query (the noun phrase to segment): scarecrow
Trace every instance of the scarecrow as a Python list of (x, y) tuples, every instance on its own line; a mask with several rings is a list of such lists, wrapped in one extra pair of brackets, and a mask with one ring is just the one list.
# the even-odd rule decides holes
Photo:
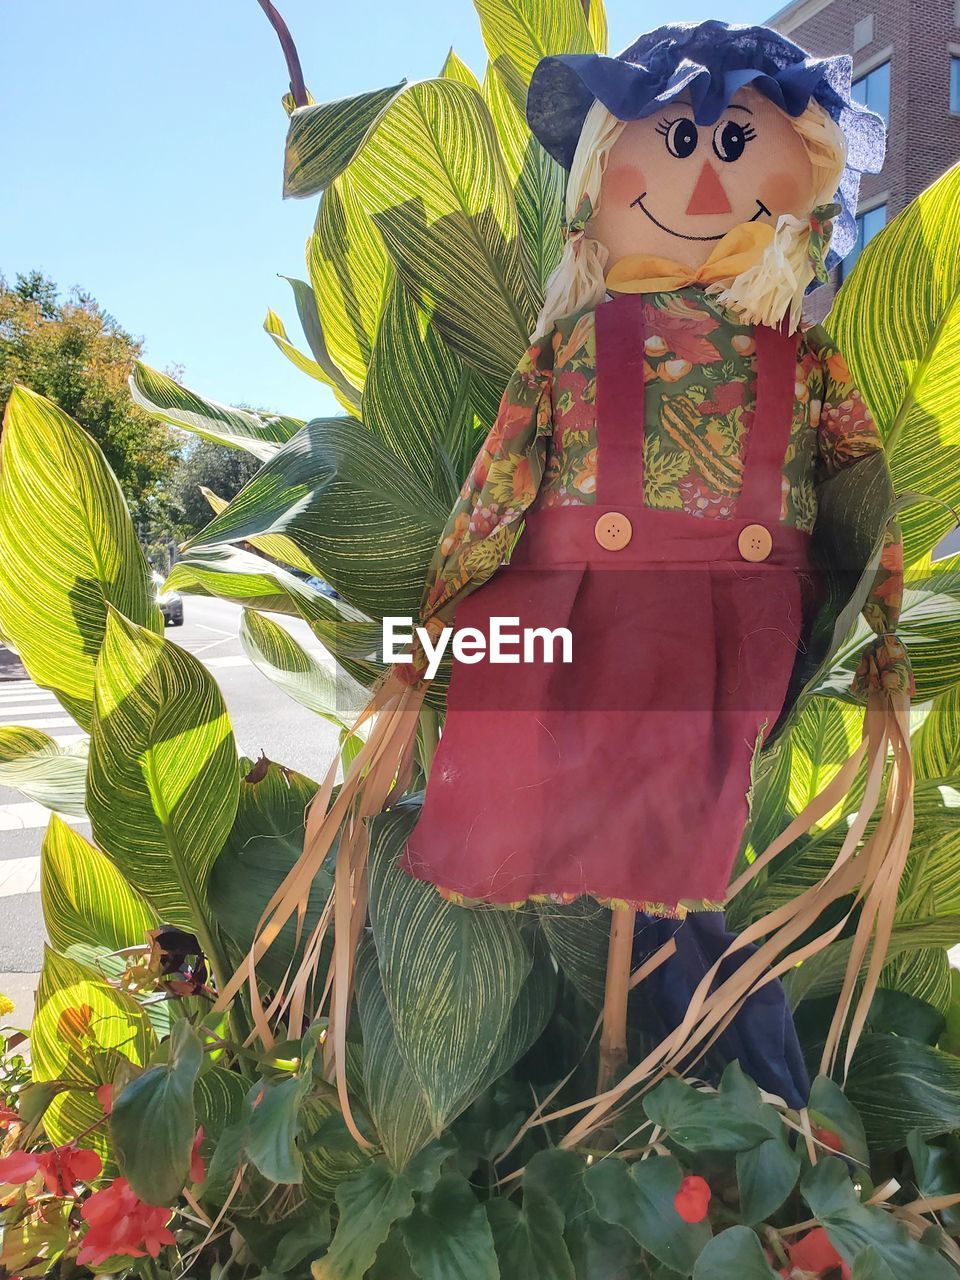
[[(855, 978), (875, 936), (882, 939), (909, 839), (911, 809), (904, 716), (912, 675), (896, 631), (902, 587), (902, 551), (897, 521), (849, 537), (831, 513), (878, 484), (893, 500), (880, 433), (826, 330), (801, 323), (802, 300), (855, 245), (859, 174), (880, 170), (884, 123), (850, 98), (850, 59), (817, 59), (771, 29), (712, 22), (660, 27), (614, 58), (594, 54), (545, 57), (533, 75), (526, 111), (534, 136), (568, 172), (566, 243), (536, 327), (440, 540), (426, 582), (421, 620), (432, 635), (450, 623), (488, 635), (500, 618), (545, 635), (565, 627), (573, 638), (571, 662), (541, 649), (506, 665), (476, 655), (453, 664), (446, 722), (403, 866), (459, 903), (509, 905), (590, 896), (613, 907), (600, 1089), (622, 1065), (636, 911), (666, 917), (713, 909), (841, 798), (866, 758), (866, 799), (830, 877), (733, 943), (741, 967), (707, 970), (669, 1044), (636, 1071), (648, 1071), (719, 1035), (756, 988), (840, 933), (852, 908), (812, 943), (801, 941), (828, 906), (853, 895), (861, 909), (851, 962)], [(822, 653), (823, 617), (837, 569), (859, 587), (864, 615), (876, 633), (853, 682), (868, 704), (864, 743), (826, 792), (731, 886), (730, 875), (743, 841), (753, 764)], [(372, 705), (380, 719), (327, 821), (332, 830), (349, 814), (356, 839), (340, 843), (338, 945), (362, 876), (361, 828), (406, 764), (424, 686), (422, 654), (416, 652), (385, 681)], [(896, 764), (878, 831), (861, 847), (891, 746)], [(855, 998), (852, 980), (845, 986), (829, 1046), (835, 1052)], [(339, 1017), (346, 1011), (348, 977), (339, 972)]]

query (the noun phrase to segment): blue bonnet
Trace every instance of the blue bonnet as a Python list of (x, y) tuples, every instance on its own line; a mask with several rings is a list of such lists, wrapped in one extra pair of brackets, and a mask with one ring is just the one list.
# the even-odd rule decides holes
[(587, 112), (597, 99), (619, 120), (632, 120), (652, 115), (682, 94), (689, 96), (697, 124), (714, 124), (739, 89), (749, 84), (790, 116), (800, 116), (812, 98), (823, 107), (844, 133), (848, 146), (847, 159), (835, 200), (840, 206), (825, 267), (832, 268), (852, 249), (857, 239), (856, 212), (861, 172), (879, 172), (885, 153), (885, 128), (883, 120), (850, 97), (852, 61), (848, 56), (816, 58), (771, 28), (709, 21), (697, 24), (669, 24), (647, 33), (619, 55), (577, 54), (546, 57), (535, 67), (527, 99), (527, 120), (534, 135), (561, 165), (569, 170)]

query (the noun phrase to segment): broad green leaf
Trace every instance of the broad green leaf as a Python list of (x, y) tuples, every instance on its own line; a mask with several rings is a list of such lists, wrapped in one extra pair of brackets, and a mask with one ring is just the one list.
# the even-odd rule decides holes
[(545, 946), (535, 946), (533, 962), (528, 976), (522, 985), (510, 1015), (506, 1029), (487, 1066), (481, 1081), (471, 1086), (465, 1105), (506, 1073), (538, 1040), (554, 1010), (557, 991), (557, 973)]
[[(955, 1135), (949, 1135), (944, 1142), (933, 1143), (925, 1142), (917, 1131), (908, 1135), (907, 1145), (913, 1168), (913, 1173), (918, 1193), (922, 1196), (931, 1199), (939, 1196), (960, 1194), (960, 1162)], [(960, 1208), (955, 1206), (938, 1211), (938, 1219), (951, 1235), (956, 1235), (960, 1227)]]
[(960, 167), (958, 163), (922, 193), (870, 242), (838, 297), (826, 324), (847, 359), (855, 379), (882, 432), (896, 490), (927, 495), (935, 501), (910, 507), (902, 516), (907, 565), (934, 547), (956, 521), (946, 504), (960, 506)]
[(400, 1053), (423, 1091), (432, 1120), (438, 1132), (470, 1101), (509, 1028), (514, 1007), (531, 964), (516, 917), (505, 911), (460, 908), (442, 898), (433, 886), (412, 878), (396, 864), (419, 812), (418, 805), (401, 804), (371, 824), (370, 881), (370, 912), (383, 984), (393, 1021)]
[(505, 168), (514, 193), (520, 229), (520, 251), (533, 304), (538, 307), (542, 301), (547, 278), (559, 262), (563, 246), (564, 203), (566, 176), (559, 164), (547, 153), (531, 133), (525, 115), (496, 66), (488, 66), (482, 92), (501, 146)]
[(455, 1277), (472, 1280), (500, 1280), (501, 1275), (490, 1226), (483, 1205), (474, 1194), (463, 1174), (445, 1174), (430, 1193), (401, 1224), (401, 1232), (414, 1270), (421, 1280), (451, 1280)]
[(598, 1009), (603, 1003), (610, 930), (610, 911), (585, 896), (569, 904), (535, 903), (541, 927), (550, 949), (559, 966), (584, 998)]
[(129, 384), (133, 401), (156, 419), (186, 430), (213, 442), (244, 449), (263, 461), (269, 458), (304, 425), (300, 420), (277, 415), (267, 415), (219, 404), (181, 386), (168, 376), (137, 361)]
[(691, 1275), (697, 1259), (711, 1237), (709, 1222), (687, 1224), (676, 1211), (674, 1199), (680, 1188), (683, 1172), (677, 1161), (671, 1156), (655, 1156), (628, 1166), (614, 1156), (601, 1159), (588, 1170), (585, 1181), (597, 1214), (605, 1221), (624, 1229), (649, 1253), (672, 1270), (686, 1276)]
[(860, 1252), (855, 1259), (852, 1272), (852, 1280), (896, 1280), (896, 1276), (881, 1255), (873, 1247), (868, 1247)]
[(922, 1276), (924, 1280), (955, 1280), (956, 1270), (934, 1250), (911, 1237), (904, 1223), (882, 1209), (861, 1203), (843, 1163), (835, 1158), (822, 1159), (804, 1176), (801, 1189), (808, 1205), (825, 1228), (832, 1244), (849, 1266), (863, 1249), (872, 1248), (889, 1267), (895, 1276)]
[(733, 1226), (715, 1236), (706, 1246), (698, 1258), (693, 1272), (694, 1280), (731, 1280), (735, 1276), (737, 1280), (777, 1280), (777, 1273), (772, 1268), (766, 1258), (763, 1247), (755, 1232), (744, 1226)]
[(289, 338), (282, 320), (274, 310), (268, 309), (264, 322), (264, 330), (273, 340), (278, 349), (287, 357), (296, 368), (326, 385), (331, 387), (331, 381), (327, 373), (316, 360), (300, 351)]
[(363, 389), (384, 299), (393, 278), (388, 256), (363, 194), (359, 192), (353, 165), (323, 193), (314, 229), (307, 245), (307, 265), (320, 325), (331, 362), (357, 393)]
[(771, 1217), (783, 1204), (795, 1187), (799, 1176), (801, 1164), (800, 1157), (783, 1138), (771, 1138), (754, 1148), (736, 1153), (737, 1182), (740, 1195), (741, 1216), (748, 1225), (756, 1225)]
[(608, 37), (607, 20), (604, 0), (581, 0), (588, 16), (588, 27), (595, 50), (599, 53), (607, 53)]
[(11, 1211), (5, 1224), (0, 1252), (0, 1267), (9, 1276), (15, 1276), (19, 1280), (51, 1275), (61, 1268), (54, 1266), (70, 1245), (71, 1229), (71, 1218), (75, 1205), (68, 1198), (39, 1200), (22, 1217)]
[(871, 1146), (882, 1150), (899, 1150), (914, 1129), (927, 1138), (960, 1128), (960, 1060), (935, 1048), (899, 1036), (872, 1034), (861, 1039), (848, 1076), (846, 1093), (861, 1117)]
[(53, 814), (41, 848), (41, 900), (47, 934), (52, 946), (63, 954), (75, 944), (93, 944), (113, 951), (144, 944), (147, 932), (159, 925), (160, 920), (144, 899), (135, 891), (107, 857), (70, 826)]
[(94, 1148), (104, 1157), (110, 1153), (103, 1110), (94, 1093), (98, 1086), (115, 1081), (118, 1071), (146, 1065), (156, 1046), (156, 1037), (144, 1012), (132, 997), (112, 987), (83, 966), (46, 948), (31, 1035), (32, 1078), (38, 1082), (69, 1081), (73, 1087), (57, 1093), (44, 1113), (44, 1126), (52, 1143), (68, 1142), (93, 1126), (83, 1143)]
[(84, 817), (87, 759), (87, 741), (63, 747), (47, 734), (35, 728), (5, 725), (0, 727), (0, 786), (17, 789), (30, 799), (54, 811), (77, 817)]
[(254, 666), (292, 699), (338, 727), (350, 728), (369, 700), (369, 691), (342, 669), (323, 663), (302, 647), (284, 627), (267, 616), (250, 609), (244, 609), (239, 634), (242, 647)]
[(356, 389), (332, 358), (328, 348), (313, 287), (308, 283), (295, 277), (284, 277), (291, 286), (301, 326), (316, 365), (348, 413), (358, 414), (360, 406), (360, 397)]
[(928, 715), (911, 739), (914, 768), (918, 778), (933, 779), (947, 779), (960, 775), (960, 685), (956, 685), (934, 699)]
[(526, 1188), (524, 1194), (522, 1207), (503, 1197), (490, 1199), (486, 1205), (500, 1266), (500, 1275), (523, 1277), (527, 1280), (575, 1280), (575, 1271), (564, 1237), (564, 1214), (551, 1199), (534, 1188)]
[[(862, 736), (863, 714), (861, 708), (824, 697), (814, 697), (807, 705), (790, 735), (791, 759), (789, 802), (793, 812), (798, 813), (833, 779), (859, 744)], [(821, 821), (820, 826), (830, 825), (840, 814), (835, 809)]]
[[(318, 786), (308, 778), (262, 757), (240, 783), (238, 803), (232, 829), (213, 863), (206, 892), (210, 912), (237, 947), (238, 961), (252, 946), (267, 903), (302, 854), (306, 813)], [(297, 941), (297, 919), (290, 919), (258, 963), (258, 973), (268, 986), (278, 986), (295, 958), (301, 956), (306, 940), (317, 923), (333, 885), (333, 851), (311, 887), (301, 923), (301, 941)]]
[(375, 946), (367, 935), (361, 942), (357, 962), (357, 1004), (363, 1035), (363, 1067), (366, 1101), (381, 1144), (392, 1167), (401, 1172), (413, 1157), (436, 1136), (423, 1092), (399, 1051), (390, 1012), (381, 982)]
[(870, 1158), (863, 1122), (859, 1114), (838, 1084), (825, 1075), (819, 1075), (812, 1084), (808, 1102), (808, 1107), (813, 1124), (828, 1129), (838, 1136), (842, 1144), (843, 1153), (864, 1166), (869, 1167)]
[(180, 1193), (188, 1179), (191, 1153), (196, 1128), (194, 1088), (203, 1057), (201, 1042), (188, 1021), (182, 1019), (173, 1026), (165, 1062), (150, 1067), (115, 1095), (110, 1120), (110, 1128), (121, 1172), (140, 1199), (156, 1205), (169, 1205)]
[(312, 1265), (313, 1280), (363, 1280), (394, 1224), (408, 1218), (415, 1206), (414, 1192), (427, 1194), (439, 1180), (442, 1162), (450, 1152), (443, 1148), (432, 1148), (424, 1152), (400, 1174), (379, 1161), (371, 1163), (355, 1177), (341, 1182), (336, 1192), (339, 1220), (331, 1247), (326, 1255)]
[(446, 519), (447, 511), (397, 459), (355, 421), (333, 419), (312, 421), (238, 493), (228, 506), (202, 533), (204, 546), (249, 539), (257, 535), (282, 533), (294, 542), (313, 571), (334, 586), (352, 605), (375, 617), (417, 615), (427, 565)]
[(644, 1109), (649, 1119), (664, 1129), (675, 1142), (689, 1150), (744, 1151), (758, 1145), (770, 1136), (769, 1126), (756, 1105), (744, 1106), (739, 1098), (699, 1090), (679, 1079), (669, 1078), (644, 1097)]
[(118, 484), (96, 443), (52, 402), (18, 385), (8, 399), (0, 448), (0, 628), (16, 648), (34, 682), (53, 691), (85, 730), (91, 724), (95, 665), (105, 629), (108, 605), (113, 605), (135, 621), (159, 631), (162, 625), (146, 566)]
[(396, 93), (407, 82), (403, 81), (396, 85), (327, 103), (307, 105), (294, 110), (290, 117), (285, 148), (283, 197), (304, 197), (319, 194), (346, 168), (368, 129)]
[(414, 83), (395, 97), (355, 157), (349, 170), (357, 191), (380, 232), (403, 283), (425, 305), (441, 336), (468, 364), (506, 384), (527, 344), (534, 319), (519, 260), (517, 213), (490, 116), (476, 90), (449, 78)]
[(601, 34), (602, 11), (594, 16), (590, 31), (581, 0), (474, 0), (484, 40), (491, 61), (504, 75), (516, 82), (518, 95), (525, 93), (535, 67), (542, 58), (552, 54), (595, 52), (594, 33)]
[(237, 751), (226, 710), (218, 688), (202, 664), (189, 653), (111, 612), (97, 670), (96, 702), (88, 781), (88, 806), (95, 840), (126, 878), (148, 901), (165, 922), (189, 929), (203, 928), (206, 920), (205, 889), (210, 867), (233, 825), (239, 790)]
[(366, 426), (412, 471), (447, 510), (451, 508), (482, 441), (477, 432), (469, 396), (469, 374), (460, 359), (439, 339), (436, 329), (403, 286), (396, 282), (389, 293), (380, 324), (364, 390), (362, 417)]
[(297, 1144), (301, 1123), (301, 1108), (310, 1084), (309, 1074), (305, 1073), (276, 1083), (256, 1082), (251, 1090), (251, 1100), (254, 1104), (244, 1140), (245, 1155), (261, 1174), (271, 1182), (287, 1185), (303, 1182), (303, 1158)]
[[(792, 1007), (796, 1009), (803, 1000), (827, 995), (840, 991), (849, 961), (852, 945), (852, 939), (841, 939), (789, 972), (783, 981)], [(888, 962), (895, 961), (902, 956), (908, 956), (929, 947), (952, 947), (960, 942), (960, 914), (941, 917), (929, 917), (895, 925), (887, 953)], [(869, 961), (865, 959), (860, 976), (865, 976)]]
[(201, 1071), (196, 1083), (195, 1094), (196, 1117), (198, 1125), (203, 1127), (207, 1138), (216, 1140), (226, 1127), (237, 1122), (241, 1114), (245, 1095), (244, 1078), (235, 1071), (219, 1067), (212, 1067)]
[(337, 1102), (327, 1097), (312, 1095), (304, 1099), (299, 1112), (300, 1128), (298, 1145), (303, 1158), (303, 1191), (308, 1200), (317, 1205), (329, 1202), (341, 1182), (353, 1176), (370, 1162), (371, 1154), (360, 1148), (346, 1127)]
[(382, 670), (378, 652), (382, 642), (381, 628), (371, 619), (342, 600), (330, 599), (281, 567), (258, 555), (226, 544), (218, 547), (199, 546), (189, 551), (173, 568), (167, 580), (170, 589), (228, 600), (262, 612), (279, 613), (301, 618), (308, 623), (320, 643), (359, 682), (369, 685)]
[(441, 77), (456, 80), (474, 89), (479, 91), (480, 85), (474, 73), (459, 57), (451, 46), (440, 73)]

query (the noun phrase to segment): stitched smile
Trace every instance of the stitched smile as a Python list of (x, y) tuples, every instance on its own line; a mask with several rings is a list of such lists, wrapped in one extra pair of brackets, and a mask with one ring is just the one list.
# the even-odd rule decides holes
[[(632, 202), (631, 207), (637, 206), (657, 227), (676, 237), (696, 241), (718, 241), (722, 239), (724, 234), (709, 236), (698, 236), (688, 235), (675, 231), (658, 220), (645, 206), (643, 202), (647, 194), (646, 190)], [(748, 220), (753, 222), (765, 214), (769, 216), (771, 212), (761, 200), (757, 199), (757, 212)]]

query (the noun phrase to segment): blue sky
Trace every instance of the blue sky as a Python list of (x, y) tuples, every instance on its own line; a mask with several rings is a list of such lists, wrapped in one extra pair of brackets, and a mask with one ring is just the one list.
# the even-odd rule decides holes
[[(288, 286), (277, 274), (305, 276), (303, 248), (315, 214), (316, 201), (281, 201), (281, 165), (286, 119), (279, 102), (287, 81), (279, 45), (255, 0), (8, 0), (0, 6), (0, 46), (5, 53), (0, 89), (5, 188), (0, 207), (0, 271), (11, 280), (16, 272), (40, 268), (64, 287), (80, 284), (146, 344), (145, 359), (160, 368), (181, 364), (187, 384), (215, 399), (267, 407), (305, 418), (333, 411), (335, 402), (323, 386), (295, 370), (261, 329), (267, 307), (277, 309), (297, 343), (301, 338)], [(436, 75), (451, 44), (477, 72), (483, 71), (484, 53), (471, 0), (276, 0), (298, 43), (308, 84), (317, 100), (329, 100), (393, 82)], [(763, 21), (779, 5), (758, 0), (674, 0), (668, 15), (677, 20)], [(635, 0), (607, 0), (612, 49), (619, 49), (667, 16), (664, 7)]]

